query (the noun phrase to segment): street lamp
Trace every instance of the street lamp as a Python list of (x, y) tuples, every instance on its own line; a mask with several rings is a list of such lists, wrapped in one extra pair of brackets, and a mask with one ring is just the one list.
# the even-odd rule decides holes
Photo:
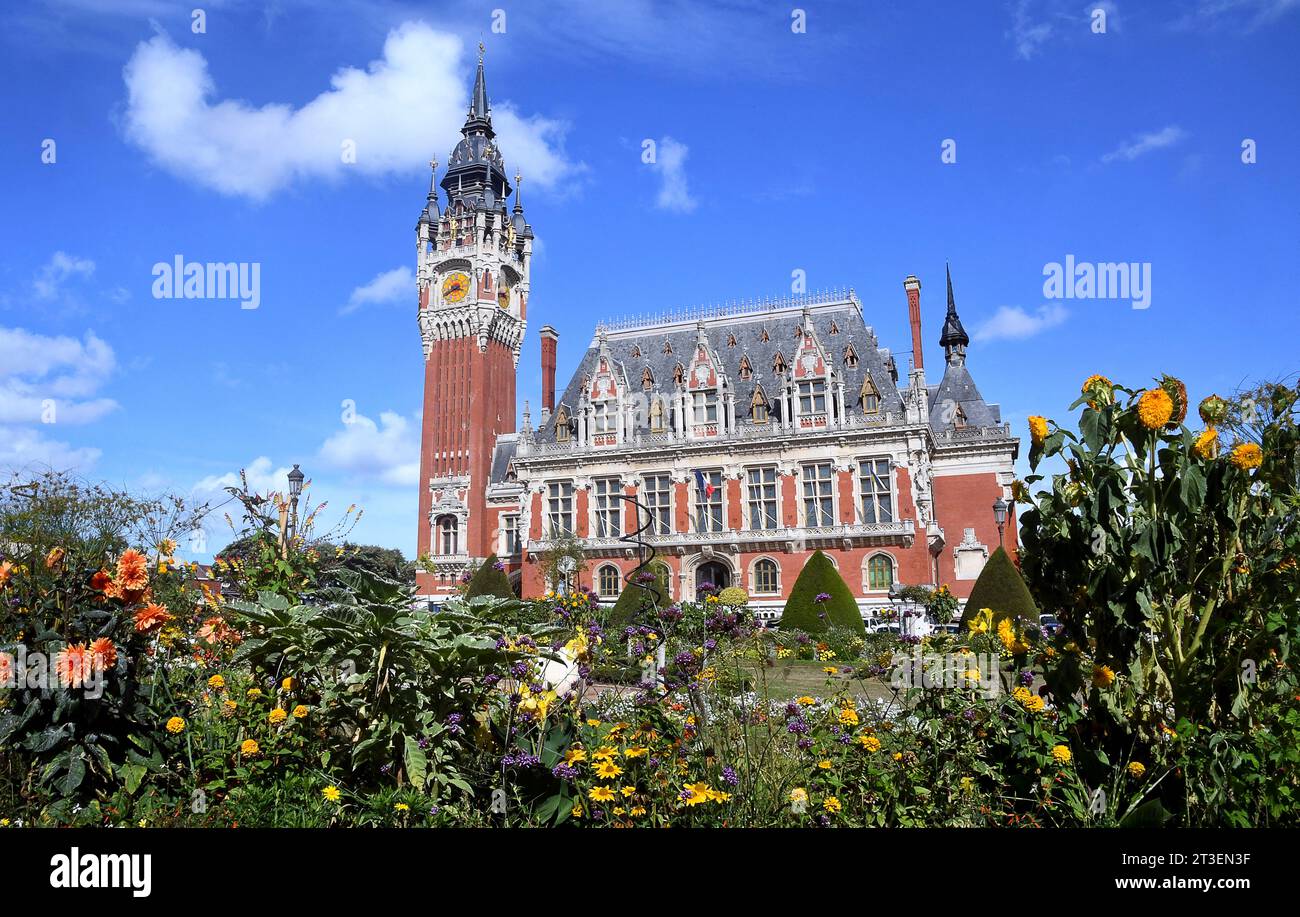
[(296, 537), (298, 501), (303, 488), (305, 477), (298, 464), (294, 464), (292, 469), (287, 475), (289, 482), (289, 492), (291, 500), (290, 527), (290, 538)]
[(993, 505), (993, 510), (999, 533), (999, 541), (1000, 547), (1004, 547), (1004, 531), (1010, 504), (1000, 496)]

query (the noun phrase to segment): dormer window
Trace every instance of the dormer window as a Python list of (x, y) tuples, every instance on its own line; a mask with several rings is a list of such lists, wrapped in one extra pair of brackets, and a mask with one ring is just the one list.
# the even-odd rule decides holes
[(830, 335), (835, 335), (839, 334), (839, 330), (838, 325), (834, 320), (832, 320), (829, 331)]
[(858, 357), (852, 345), (849, 345), (844, 348), (843, 357), (844, 366), (855, 367), (858, 365)]
[(641, 349), (639, 345), (634, 345), (631, 355), (632, 359), (637, 359), (641, 358), (642, 354)]
[(673, 349), (670, 341), (666, 339), (664, 342), (662, 352), (665, 354), (669, 354), (673, 353)]
[(761, 329), (760, 336), (760, 342), (769, 342), (770, 338), (768, 331), (765, 327)]
[(557, 414), (555, 424), (555, 437), (557, 443), (569, 443), (571, 436), (571, 432), (567, 412), (562, 406), (560, 410)]
[(730, 349), (738, 345), (734, 334), (729, 334), (727, 340), (727, 345)]
[(654, 379), (653, 374), (650, 368), (646, 366), (643, 371), (642, 378), (642, 385), (644, 390), (651, 390), (654, 386)]
[(663, 400), (660, 398), (655, 398), (652, 402), (650, 408), (649, 417), (650, 431), (653, 433), (661, 433), (665, 431), (665, 413)]
[(785, 374), (787, 370), (787, 364), (783, 354), (778, 350), (774, 357), (773, 364), (773, 372), (779, 375)]
[(752, 374), (752, 366), (747, 355), (743, 355), (738, 369), (739, 377), (743, 380), (747, 380), (751, 378)]
[(613, 433), (616, 429), (617, 407), (615, 402), (606, 400), (593, 403), (593, 427), (592, 432), (596, 434)]
[(860, 392), (860, 400), (863, 414), (878, 414), (880, 407), (879, 392), (872, 379), (869, 372), (865, 376)]
[(769, 420), (769, 406), (766, 398), (761, 388), (756, 386), (753, 397), (751, 401), (751, 415), (754, 423), (759, 424), (766, 424)]
[(679, 361), (674, 368), (674, 382), (678, 385), (683, 385), (685, 382), (685, 368)]
[(968, 423), (967, 415), (959, 403), (953, 416), (954, 428), (961, 429), (966, 427)]

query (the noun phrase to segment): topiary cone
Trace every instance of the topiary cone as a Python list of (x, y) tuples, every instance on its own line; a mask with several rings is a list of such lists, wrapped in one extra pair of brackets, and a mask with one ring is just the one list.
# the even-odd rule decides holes
[(503, 570), (497, 570), (496, 566), (499, 561), (495, 554), (491, 554), (476, 571), (467, 585), (465, 596), (471, 598), (479, 596), (493, 596), (505, 599), (512, 599), (516, 596), (507, 576)]
[(1018, 616), (1034, 625), (1038, 623), (1038, 608), (1021, 575), (1005, 550), (1000, 546), (989, 558), (975, 584), (964, 608), (961, 622), (963, 627), (967, 626), (971, 617), (984, 608), (992, 609), (994, 627), (1002, 618)]
[[(865, 627), (856, 601), (851, 591), (829, 559), (821, 550), (817, 550), (808, 560), (797, 578), (783, 611), (779, 626), (783, 629), (799, 629), (810, 633), (824, 631), (831, 626), (846, 627), (865, 634)], [(822, 603), (816, 602), (816, 597), (823, 592), (831, 597)]]

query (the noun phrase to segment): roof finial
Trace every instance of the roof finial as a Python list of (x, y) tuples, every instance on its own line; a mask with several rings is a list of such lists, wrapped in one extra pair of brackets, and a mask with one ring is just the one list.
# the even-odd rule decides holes
[(514, 213), (522, 213), (521, 193), (522, 175), (518, 168), (515, 174), (515, 196)]
[(946, 359), (949, 364), (955, 363), (963, 363), (965, 348), (969, 345), (970, 340), (957, 314), (952, 287), (950, 267), (946, 264), (946, 269), (948, 304), (946, 317), (939, 343), (945, 348)]

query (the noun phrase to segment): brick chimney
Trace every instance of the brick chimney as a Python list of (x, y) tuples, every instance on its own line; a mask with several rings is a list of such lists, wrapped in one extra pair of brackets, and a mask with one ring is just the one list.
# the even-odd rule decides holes
[(543, 325), (539, 331), (541, 342), (542, 394), (543, 405), (547, 413), (553, 412), (555, 405), (555, 389), (558, 333), (551, 325)]
[(915, 275), (908, 275), (905, 279), (904, 283), (908, 304), (909, 318), (912, 340), (912, 360), (914, 369), (923, 369), (923, 353), (921, 331), (920, 295), (921, 284)]

